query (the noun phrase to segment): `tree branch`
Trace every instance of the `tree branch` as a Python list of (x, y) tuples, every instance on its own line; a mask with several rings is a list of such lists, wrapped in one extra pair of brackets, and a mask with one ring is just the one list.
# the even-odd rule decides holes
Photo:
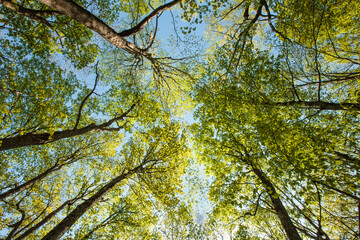
[(240, 219), (245, 217), (246, 216), (254, 216), (256, 215), (260, 204), (261, 196), (263, 192), (261, 192), (258, 196), (256, 203), (256, 206), (254, 212), (247, 212), (241, 216), (237, 218), (226, 225), (229, 225)]
[(325, 183), (321, 182), (317, 180), (313, 180), (313, 182), (318, 183), (321, 185), (326, 187), (339, 193), (349, 197), (357, 201), (358, 202), (360, 202), (360, 198), (354, 195), (339, 189), (331, 186)]
[(242, 47), (240, 51), (240, 55), (235, 65), (235, 69), (237, 68), (241, 59), (241, 56), (245, 47), (246, 38), (248, 33), (252, 26), (256, 23), (258, 19), (261, 15), (263, 4), (264, 3), (260, 2), (260, 6), (258, 8), (255, 16), (244, 30), (240, 33), (238, 38), (235, 44), (234, 48), (234, 52), (233, 52), (229, 62), (229, 64), (227, 68), (227, 71), (230, 71), (231, 66), (236, 54), (236, 52), (239, 46), (240, 41), (242, 38), (243, 36), (243, 42)]
[(266, 105), (289, 106), (302, 108), (311, 109), (331, 110), (335, 110), (339, 111), (343, 110), (352, 111), (360, 111), (360, 104), (356, 103), (336, 103), (320, 101), (290, 101), (286, 102), (265, 103), (265, 106)]
[(273, 32), (277, 33), (280, 36), (286, 40), (290, 42), (292, 42), (291, 39), (290, 39), (280, 32), (275, 28), (271, 21), (272, 20), (272, 16), (269, 9), (267, 2), (265, 0), (261, 0), (260, 2), (265, 8), (265, 10), (267, 13), (268, 18), (267, 19), (269, 25)]
[(66, 158), (62, 163), (59, 163), (62, 157), (57, 159), (54, 165), (53, 165), (49, 168), (40, 174), (23, 183), (19, 185), (17, 185), (13, 188), (8, 190), (5, 192), (0, 194), (0, 200), (6, 199), (8, 197), (26, 189), (48, 176), (52, 173), (56, 171), (60, 170), (65, 166), (73, 163), (81, 159), (81, 158), (77, 156), (82, 149), (82, 146), (68, 156)]
[(49, 10), (35, 10), (27, 8), (24, 7), (18, 4), (8, 0), (0, 0), (0, 4), (1, 4), (17, 13), (33, 19), (43, 23), (50, 27), (51, 27), (50, 23), (45, 19), (41, 16), (56, 15), (61, 15), (61, 13), (57, 11)]
[(74, 204), (79, 200), (85, 196), (86, 192), (79, 192), (79, 194), (73, 198), (66, 201), (61, 205), (53, 211), (47, 215), (40, 221), (36, 224), (27, 230), (22, 234), (18, 237), (17, 236), (16, 240), (21, 240), (26, 238), (26, 237), (34, 232), (42, 226), (47, 223), (61, 211), (66, 207), (72, 206)]
[(102, 200), (105, 195), (116, 185), (120, 182), (137, 173), (143, 171), (144, 165), (141, 164), (136, 167), (121, 174), (111, 180), (105, 185), (101, 188), (91, 197), (80, 204), (56, 226), (48, 233), (41, 240), (56, 240), (61, 238), (65, 234), (67, 230), (71, 228), (74, 223), (84, 214), (90, 209), (97, 203)]
[(135, 44), (128, 41), (124, 37), (132, 35), (142, 30), (147, 23), (154, 17), (163, 11), (173, 6), (182, 0), (175, 0), (167, 4), (161, 6), (156, 9), (135, 27), (125, 31), (118, 33), (112, 28), (105, 23), (87, 10), (71, 0), (39, 0), (44, 4), (59, 12), (80, 23), (83, 24), (90, 29), (98, 33), (102, 37), (110, 43), (116, 47), (124, 49), (132, 54), (143, 56), (150, 60), (154, 60), (153, 59), (152, 55), (145, 50), (140, 48)]
[(98, 81), (99, 77), (98, 70), (97, 72), (98, 63), (97, 61), (95, 68), (96, 70), (96, 76), (94, 86), (92, 90), (83, 100), (80, 105), (77, 117), (76, 122), (73, 129), (76, 130), (78, 126), (81, 116), (81, 112), (84, 105), (87, 100), (94, 92), (97, 86)]
[(119, 36), (123, 37), (127, 37), (135, 34), (141, 31), (153, 18), (161, 13), (166, 10), (174, 6), (182, 0), (174, 0), (157, 8), (147, 16), (139, 23), (135, 26), (127, 30), (125, 30), (119, 33)]

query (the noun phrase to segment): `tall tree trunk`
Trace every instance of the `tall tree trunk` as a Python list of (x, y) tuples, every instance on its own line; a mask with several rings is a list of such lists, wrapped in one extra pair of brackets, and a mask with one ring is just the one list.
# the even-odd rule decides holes
[(301, 240), (301, 238), (287, 211), (279, 197), (276, 190), (273, 185), (267, 178), (264, 172), (263, 172), (258, 168), (257, 168), (251, 164), (253, 171), (265, 186), (267, 192), (270, 197), (272, 203), (278, 216), (287, 236), (290, 240)]
[(119, 120), (123, 120), (127, 115), (135, 106), (134, 103), (127, 111), (120, 116), (112, 119), (104, 123), (99, 125), (91, 124), (85, 127), (78, 129), (74, 129), (59, 131), (54, 132), (54, 134), (46, 133), (38, 133), (40, 134), (33, 133), (29, 133), (25, 135), (22, 135), (14, 137), (0, 139), (1, 146), (0, 147), (0, 151), (35, 145), (41, 145), (49, 143), (63, 139), (77, 136), (85, 134), (92, 131), (108, 131), (119, 130), (122, 128), (107, 128), (113, 123)]
[(80, 204), (66, 217), (55, 227), (45, 236), (41, 240), (56, 240), (61, 238), (79, 218), (85, 213), (89, 210), (98, 202), (117, 184), (123, 180), (136, 173), (141, 171), (143, 169), (143, 165), (139, 165), (139, 166), (127, 172), (120, 175), (109, 182), (91, 197)]
[(175, 0), (167, 4), (165, 4), (157, 8), (135, 27), (118, 33), (112, 28), (106, 24), (101, 20), (85, 9), (76, 3), (71, 0), (40, 0), (42, 3), (82, 24), (101, 35), (103, 38), (116, 47), (124, 49), (130, 52), (135, 54), (139, 54), (151, 59), (151, 55), (144, 50), (139, 48), (134, 44), (123, 38), (129, 36), (130, 36), (142, 30), (147, 23), (153, 18), (159, 14), (163, 11), (170, 8), (180, 2), (182, 0)]
[(275, 209), (276, 213), (287, 236), (291, 240), (301, 240), (301, 238), (286, 209), (282, 203), (276, 190), (274, 186), (267, 177), (265, 173), (259, 168), (255, 166), (255, 165), (250, 159), (250, 154), (245, 150), (245, 156), (241, 155), (241, 156), (228, 153), (226, 155), (237, 158), (238, 159), (250, 166), (252, 170), (255, 174), (260, 180), (263, 185), (264, 185), (267, 192)]
[(78, 136), (96, 130), (100, 130), (98, 126), (94, 124), (91, 124), (87, 126), (79, 129), (64, 130), (62, 131), (57, 131), (52, 135), (49, 133), (38, 133), (40, 134), (33, 133), (29, 133), (25, 135), (16, 136), (16, 137), (5, 138), (1, 139), (0, 151), (19, 148), (22, 147), (36, 145), (41, 145), (57, 141), (63, 139)]

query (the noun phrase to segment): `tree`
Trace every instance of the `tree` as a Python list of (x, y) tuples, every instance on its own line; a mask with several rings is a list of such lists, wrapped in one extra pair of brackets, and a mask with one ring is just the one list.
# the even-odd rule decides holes
[[(156, 216), (154, 205), (159, 209), (167, 205), (168, 211), (179, 201), (176, 194), (181, 194), (180, 177), (186, 165), (186, 145), (184, 139), (175, 137), (180, 131), (180, 127), (172, 123), (174, 111), (182, 111), (178, 101), (169, 98), (174, 94), (182, 95), (182, 89), (176, 86), (186, 74), (179, 60), (155, 53), (157, 28), (159, 15), (179, 2), (175, 1), (169, 3), (134, 1), (135, 7), (114, 1), (80, 2), (67, 1), (57, 2), (24, 1), (20, 2), (3, 0), (0, 4), (2, 32), (7, 36), (1, 38), (2, 46), (0, 51), (1, 65), (1, 145), (1, 227), (6, 238), (42, 238), (48, 233), (60, 236), (76, 222), (85, 227), (83, 232), (75, 230), (68, 232), (84, 239), (93, 235), (126, 236), (126, 230), (138, 224), (138, 235), (152, 235), (151, 226)], [(147, 147), (151, 160), (132, 166), (132, 160), (141, 160), (141, 151), (145, 154)], [(93, 35), (91, 29), (120, 49), (115, 51)], [(128, 139), (133, 135), (142, 138), (122, 146), (122, 141)], [(104, 230), (123, 225), (122, 230), (101, 234)], [(137, 174), (130, 177), (120, 172), (135, 169)], [(99, 208), (107, 217), (103, 219), (94, 217)], [(124, 147), (122, 160), (116, 157), (120, 147)], [(119, 202), (126, 202), (124, 211), (116, 207)], [(53, 228), (63, 217), (66, 224)], [(112, 197), (112, 201), (104, 201), (105, 192)], [(136, 203), (129, 204), (130, 200), (120, 201), (119, 194), (123, 199), (130, 198)], [(132, 224), (122, 224), (118, 219), (129, 220)], [(128, 30), (117, 33), (114, 29), (120, 27)], [(127, 187), (118, 183), (126, 177)], [(122, 62), (114, 68), (107, 67), (116, 62)], [(154, 34), (150, 36), (150, 28), (154, 28)], [(95, 25), (88, 26), (89, 18)], [(130, 213), (136, 210), (141, 212), (136, 214)], [(117, 27), (109, 27), (115, 22)], [(150, 60), (144, 63), (143, 58)], [(94, 220), (88, 223), (87, 218)]]
[[(356, 231), (349, 230), (357, 226), (357, 221), (345, 222), (339, 219), (346, 215), (348, 219), (354, 218), (357, 211), (357, 200), (344, 192), (338, 201), (346, 202), (347, 210), (334, 209), (329, 199), (334, 195), (329, 191), (319, 187), (320, 178), (342, 192), (342, 186), (351, 186), (352, 190), (358, 189), (357, 183), (345, 180), (356, 178), (357, 166), (347, 167), (355, 161), (341, 162), (348, 166), (340, 166), (336, 156), (337, 149), (355, 153), (357, 149), (350, 147), (354, 139), (348, 138), (348, 142), (342, 141), (346, 135), (353, 136), (357, 135), (356, 128), (348, 127), (347, 122), (357, 121), (357, 113), (355, 109), (343, 107), (331, 108), (310, 106), (306, 100), (318, 96), (318, 92), (310, 88), (297, 88), (293, 92), (295, 71), (289, 70), (288, 55), (273, 56), (266, 51), (255, 50), (250, 41), (244, 46), (240, 62), (229, 67), (238, 43), (233, 41), (217, 48), (213, 58), (209, 58), (208, 63), (203, 65), (201, 72), (201, 81), (194, 89), (194, 96), (200, 106), (196, 113), (200, 123), (195, 128), (201, 158), (215, 178), (210, 196), (216, 203), (214, 217), (218, 217), (227, 223), (240, 221), (251, 229), (260, 227), (254, 223), (265, 225), (261, 217), (272, 213), (278, 216), (277, 225), (281, 226), (280, 230), (266, 230), (272, 238), (286, 235), (291, 239), (298, 239), (305, 236), (314, 239), (331, 238), (335, 231), (345, 236), (357, 236)], [(328, 86), (326, 99), (330, 103), (342, 93), (347, 97), (346, 91), (340, 93)], [(334, 231), (333, 224), (338, 221), (338, 228)], [(268, 193), (268, 199), (264, 197), (264, 192)], [(292, 225), (291, 231), (286, 223)], [(294, 236), (289, 232), (297, 232)], [(349, 92), (354, 90), (349, 86)], [(286, 222), (283, 216), (288, 216)]]
[[(42, 0), (28, 1), (0, 0), (0, 141), (0, 224), (2, 237), (9, 239), (58, 239), (62, 237), (78, 239), (214, 239), (223, 237), (224, 233), (235, 239), (354, 239), (359, 237), (359, 126), (359, 89), (358, 0), (341, 1), (245, 0), (164, 1), (60, 0)], [(179, 115), (195, 110), (196, 122), (192, 125), (193, 143), (189, 144), (185, 137), (189, 127), (178, 123)], [(199, 196), (207, 194), (213, 208), (207, 216), (197, 210)], [(163, 34), (164, 23), (172, 21), (174, 32)], [(198, 35), (205, 26), (207, 30), (206, 42)], [(196, 154), (190, 157), (188, 146), (193, 146)], [(204, 179), (203, 167), (210, 176)]]
[[(80, 25), (90, 23), (92, 29), (110, 41), (119, 42), (119, 46), (113, 42), (117, 46), (131, 53), (134, 69), (123, 69), (123, 71), (140, 71), (138, 58), (144, 56), (150, 59), (151, 64), (156, 74), (160, 75), (163, 80), (169, 75), (166, 71), (180, 71), (165, 59), (155, 58), (147, 51), (154, 44), (154, 38), (147, 41), (148, 46), (138, 46), (124, 38), (140, 32), (147, 26), (152, 19), (179, 2), (175, 1), (159, 6), (135, 26), (119, 34), (94, 15), (73, 1), (54, 2), (48, 1), (43, 2), (60, 10), (43, 10), (47, 6), (36, 2), (20, 4), (5, 0), (1, 2), (2, 6), (4, 27), (9, 33), (9, 39), (3, 39), (4, 47), (2, 51), (3, 61), (3, 84), (2, 89), (5, 94), (2, 98), (6, 104), (2, 105), (4, 115), (2, 123), (8, 134), (2, 137), (2, 150), (32, 145), (38, 145), (92, 131), (106, 130), (112, 124), (124, 119), (126, 110), (122, 111), (103, 123), (97, 125), (89, 119), (90, 124), (80, 128), (82, 110), (93, 100), (96, 93), (96, 87), (109, 87), (100, 83), (97, 65), (95, 69), (96, 77), (93, 89), (87, 90), (80, 80), (76, 79), (75, 75), (64, 70), (55, 63), (52, 55), (57, 52), (61, 61), (71, 60), (77, 69), (81, 69), (95, 61), (100, 45), (90, 44), (92, 33)], [(118, 15), (101, 8), (105, 3), (100, 2), (98, 7), (100, 15), (104, 15), (105, 20)], [(74, 110), (79, 112), (74, 124), (66, 120)], [(25, 25), (34, 30), (32, 34), (27, 36), (26, 31), (22, 29)], [(137, 9), (137, 14), (142, 14), (150, 8), (146, 5), (142, 8)], [(75, 92), (80, 93), (78, 103), (73, 102), (73, 96)], [(54, 100), (53, 97), (58, 90), (63, 99)], [(125, 6), (120, 6), (122, 10), (130, 14), (132, 10)], [(137, 99), (126, 108), (133, 109)], [(27, 108), (33, 104), (33, 111), (23, 109)], [(35, 80), (32, 71), (39, 74)], [(57, 104), (56, 109), (50, 104)], [(141, 1), (139, 5), (145, 5)], [(12, 64), (13, 60), (18, 64)], [(97, 114), (93, 110), (92, 115)], [(78, 106), (69, 107), (73, 104)], [(94, 24), (88, 22), (93, 20)], [(114, 127), (109, 130), (116, 130)], [(41, 85), (39, 79), (43, 81)]]

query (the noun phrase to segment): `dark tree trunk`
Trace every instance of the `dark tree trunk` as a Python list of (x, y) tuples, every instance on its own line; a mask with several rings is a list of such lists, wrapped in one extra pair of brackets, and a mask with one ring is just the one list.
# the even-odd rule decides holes
[(0, 151), (19, 148), (22, 147), (36, 145), (41, 145), (49, 143), (63, 139), (77, 136), (85, 134), (92, 131), (108, 131), (119, 130), (122, 128), (107, 128), (113, 123), (119, 120), (123, 120), (128, 114), (135, 106), (134, 103), (127, 111), (118, 117), (112, 119), (104, 123), (99, 125), (91, 124), (85, 127), (78, 129), (65, 130), (61, 131), (57, 131), (52, 135), (49, 133), (29, 133), (25, 135), (22, 135), (14, 137), (0, 139), (1, 144)]
[(301, 240), (301, 238), (287, 211), (279, 197), (279, 195), (276, 190), (274, 186), (263, 171), (259, 168), (255, 166), (255, 165), (250, 159), (250, 155), (245, 150), (245, 156), (240, 156), (227, 153), (226, 155), (239, 159), (248, 165), (259, 179), (264, 186), (271, 200), (273, 206), (284, 230), (285, 230), (287, 236), (289, 240)]
[(57, 131), (52, 135), (49, 133), (29, 133), (25, 135), (21, 135), (19, 136), (1, 139), (2, 141), (0, 148), (0, 151), (19, 148), (22, 147), (36, 145), (42, 145), (48, 143), (54, 142), (63, 139), (77, 136), (96, 130), (100, 130), (98, 125), (91, 124), (81, 129), (63, 130), (65, 131)]
[(265, 187), (277, 214), (284, 229), (288, 238), (291, 240), (301, 240), (301, 238), (287, 211), (281, 201), (272, 183), (266, 177), (264, 172), (257, 168), (252, 165), (253, 171), (265, 186)]
[(144, 50), (139, 48), (134, 44), (123, 38), (129, 36), (130, 36), (142, 30), (147, 23), (153, 18), (163, 11), (170, 8), (180, 2), (182, 0), (175, 0), (167, 4), (162, 5), (156, 9), (137, 25), (133, 28), (118, 33), (112, 28), (88, 11), (76, 3), (71, 0), (39, 0), (44, 4), (50, 7), (56, 11), (61, 13), (71, 18), (80, 23), (84, 24), (85, 26), (101, 35), (103, 38), (116, 47), (124, 49), (132, 53), (139, 54), (151, 59), (151, 55)]
[(61, 238), (71, 227), (80, 217), (94, 206), (98, 202), (117, 184), (128, 177), (136, 173), (141, 171), (143, 169), (143, 165), (141, 165), (131, 170), (126, 173), (124, 173), (113, 179), (109, 182), (91, 197), (80, 204), (66, 217), (55, 227), (45, 236), (41, 240), (56, 240)]

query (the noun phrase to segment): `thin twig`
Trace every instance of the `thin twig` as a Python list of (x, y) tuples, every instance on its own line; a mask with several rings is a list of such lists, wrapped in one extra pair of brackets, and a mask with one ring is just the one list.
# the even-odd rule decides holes
[(87, 100), (94, 92), (97, 86), (98, 81), (99, 77), (98, 70), (97, 71), (98, 63), (100, 62), (97, 62), (95, 66), (96, 72), (96, 76), (94, 86), (92, 90), (83, 100), (80, 105), (77, 117), (76, 122), (73, 129), (76, 130), (80, 121), (82, 109), (83, 109), (84, 105)]

